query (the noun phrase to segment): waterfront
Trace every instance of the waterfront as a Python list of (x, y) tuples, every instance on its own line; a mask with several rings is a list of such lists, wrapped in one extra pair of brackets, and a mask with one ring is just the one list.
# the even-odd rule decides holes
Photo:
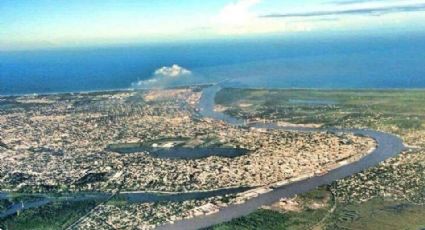
[[(291, 131), (295, 133), (299, 132), (322, 133), (328, 132), (327, 136), (332, 137), (339, 132), (361, 134), (365, 136), (370, 136), (376, 139), (379, 145), (377, 149), (372, 154), (365, 157), (367, 159), (380, 151), (386, 145), (390, 146), (388, 150), (395, 147), (387, 153), (394, 154), (395, 148), (400, 146), (397, 138), (383, 133), (365, 130), (357, 130), (347, 129), (343, 130), (333, 129), (316, 129), (301, 127), (280, 127), (276, 124), (270, 123), (252, 123), (245, 125), (243, 121), (222, 113), (214, 111), (214, 101), (215, 95), (221, 88), (217, 85), (205, 89), (199, 101), (198, 109), (203, 117), (207, 119), (212, 117), (218, 120), (223, 120), (227, 123), (219, 125), (223, 127), (223, 131), (227, 129), (226, 124), (230, 124), (236, 128), (237, 127), (245, 129), (250, 128), (263, 129), (271, 131), (274, 130)], [(288, 187), (283, 186), (274, 186), (274, 190), (270, 192), (267, 190), (256, 198), (245, 201), (242, 205), (243, 212), (239, 212), (236, 207), (240, 207), (237, 205), (231, 205), (227, 208), (221, 209), (228, 214), (226, 218), (235, 217), (254, 210), (261, 205), (283, 196), (287, 196), (291, 194), (300, 193), (306, 189), (310, 189), (322, 183), (327, 183), (360, 170), (374, 165), (389, 156), (379, 156), (375, 158), (372, 157), (370, 163), (366, 164), (353, 164), (343, 171), (332, 174), (333, 170), (327, 174), (330, 177), (327, 179), (322, 176), (316, 176), (301, 182), (296, 182)], [(209, 189), (211, 192), (206, 191), (200, 192), (189, 191), (165, 195), (158, 190), (158, 194), (143, 191), (138, 194), (137, 192), (127, 193), (125, 189), (119, 191), (125, 194), (131, 194), (129, 201), (144, 202), (169, 201), (183, 201), (197, 199), (204, 199), (210, 197), (221, 196), (235, 193), (247, 190), (248, 188), (237, 188), (233, 189)], [(396, 141), (394, 146), (391, 145), (391, 141)], [(195, 217), (193, 221), (198, 221), (199, 217)], [(217, 221), (224, 221), (225, 219), (218, 218)], [(260, 132), (256, 134), (267, 135), (265, 133)], [(178, 227), (180, 222), (175, 222), (178, 224), (172, 227)], [(292, 192), (288, 194), (288, 189)], [(190, 219), (182, 221), (191, 221)], [(289, 188), (295, 189), (293, 191)], [(273, 177), (271, 180), (275, 180)]]
[[(325, 185), (337, 180), (344, 178), (374, 166), (381, 162), (402, 152), (405, 148), (401, 139), (394, 135), (372, 130), (350, 129), (340, 129), (332, 128), (328, 131), (335, 132), (348, 132), (357, 135), (368, 136), (374, 138), (377, 142), (377, 148), (367, 155), (359, 160), (332, 170), (323, 175), (315, 176), (296, 182), (283, 185), (249, 200), (242, 204), (235, 204), (221, 209), (216, 213), (179, 221), (172, 224), (160, 226), (158, 229), (180, 229), (184, 230), (205, 228), (213, 225), (232, 220), (232, 219), (246, 215), (256, 210), (263, 205), (269, 205), (285, 197), (291, 197), (295, 195), (309, 191), (321, 185)], [(243, 121), (221, 113), (214, 110), (214, 106), (215, 95), (221, 88), (218, 84), (207, 89), (200, 101), (200, 111), (205, 116), (231, 123), (234, 125), (242, 125)], [(262, 123), (251, 126), (256, 128), (279, 129), (304, 132), (325, 131), (329, 129), (320, 129), (300, 127), (280, 127), (275, 124), (260, 124)]]

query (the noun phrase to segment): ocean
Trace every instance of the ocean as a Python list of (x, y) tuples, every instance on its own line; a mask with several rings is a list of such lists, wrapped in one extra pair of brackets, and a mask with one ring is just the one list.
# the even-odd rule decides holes
[(75, 92), (122, 89), (131, 87), (134, 83), (154, 78), (154, 71), (165, 66), (179, 65), (192, 72), (190, 76), (182, 77), (173, 83), (184, 84), (203, 83), (227, 80), (228, 86), (284, 88), (425, 88), (425, 34), (404, 34), (388, 36), (366, 36), (276, 37), (252, 39), (168, 43), (127, 46), (21, 51), (0, 51), (0, 95), (30, 94), (34, 93)]

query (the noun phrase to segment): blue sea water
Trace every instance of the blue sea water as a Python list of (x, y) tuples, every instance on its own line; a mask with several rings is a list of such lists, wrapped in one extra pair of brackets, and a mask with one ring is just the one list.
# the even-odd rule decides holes
[(135, 46), (84, 48), (4, 52), (0, 52), (0, 95), (39, 93), (68, 92), (121, 89), (130, 87), (132, 83), (152, 78), (154, 71), (161, 67), (176, 64), (192, 71), (193, 75), (180, 81), (191, 83), (212, 82), (226, 79), (233, 85), (251, 87), (306, 88), (425, 88), (425, 34), (407, 34), (391, 36), (336, 37), (328, 36), (310, 38), (306, 37), (274, 38), (216, 41), (191, 42), (168, 44), (155, 44)]

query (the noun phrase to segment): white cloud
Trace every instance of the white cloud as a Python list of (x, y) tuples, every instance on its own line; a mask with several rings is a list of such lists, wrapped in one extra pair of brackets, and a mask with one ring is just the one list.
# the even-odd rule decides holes
[[(133, 88), (160, 88), (172, 85), (174, 83), (184, 82), (186, 80), (190, 80), (185, 77), (193, 75), (191, 71), (176, 64), (175, 64), (171, 66), (164, 66), (154, 71), (153, 75), (150, 79), (138, 81), (131, 84), (132, 89)], [(184, 77), (186, 78), (181, 78)]]
[[(372, 1), (360, 0), (348, 0), (342, 4), (335, 0), (331, 0), (327, 3), (307, 4), (302, 5), (281, 3), (271, 4), (263, 0), (238, 0), (226, 5), (225, 5), (211, 18), (209, 27), (211, 33), (219, 36), (275, 33), (300, 32), (318, 30), (328, 30), (333, 31), (340, 30), (361, 29), (372, 28), (378, 26), (386, 26), (389, 28), (395, 24), (407, 23), (416, 19), (422, 19), (424, 12), (416, 12), (412, 9), (407, 9), (403, 10), (403, 7), (412, 7), (425, 4), (425, 0), (376, 0)], [(272, 15), (276, 13), (284, 15), (294, 15), (291, 17), (261, 17), (265, 15)], [(368, 13), (368, 9), (378, 9), (384, 8), (385, 13)], [(319, 15), (314, 17), (308, 16), (309, 12), (316, 13), (324, 12), (324, 15)], [(264, 11), (265, 6), (269, 6), (267, 11)], [(270, 9), (270, 5), (275, 6)], [(263, 4), (260, 9), (260, 4)]]
[(216, 17), (215, 20), (217, 23), (222, 24), (228, 26), (240, 26), (245, 24), (257, 16), (249, 10), (251, 9), (251, 8), (261, 2), (259, 1), (261, 0), (239, 0), (239, 1), (226, 5), (219, 13)]
[(221, 35), (233, 35), (254, 34), (269, 33), (291, 31), (306, 31), (311, 30), (311, 24), (304, 22), (288, 22), (281, 20), (277, 20), (269, 19), (267, 20), (260, 18), (258, 14), (254, 12), (254, 7), (261, 3), (263, 0), (239, 0), (223, 7), (221, 11), (216, 16), (212, 18), (211, 23), (214, 32)]
[(160, 68), (155, 71), (154, 74), (155, 76), (172, 77), (177, 77), (191, 74), (191, 71), (184, 68), (178, 65), (175, 64), (171, 66), (170, 67), (166, 66)]

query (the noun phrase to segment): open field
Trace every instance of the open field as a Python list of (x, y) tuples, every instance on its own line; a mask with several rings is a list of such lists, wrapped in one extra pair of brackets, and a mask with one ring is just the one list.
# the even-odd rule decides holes
[(263, 118), (270, 120), (280, 120), (300, 124), (314, 123), (332, 127), (338, 126), (349, 127), (367, 127), (377, 129), (381, 129), (385, 128), (395, 133), (402, 134), (406, 130), (423, 130), (425, 117), (425, 90), (279, 90), (247, 89), (232, 89), (227, 88), (218, 93), (216, 99), (217, 104), (224, 106), (229, 114), (248, 119)]

